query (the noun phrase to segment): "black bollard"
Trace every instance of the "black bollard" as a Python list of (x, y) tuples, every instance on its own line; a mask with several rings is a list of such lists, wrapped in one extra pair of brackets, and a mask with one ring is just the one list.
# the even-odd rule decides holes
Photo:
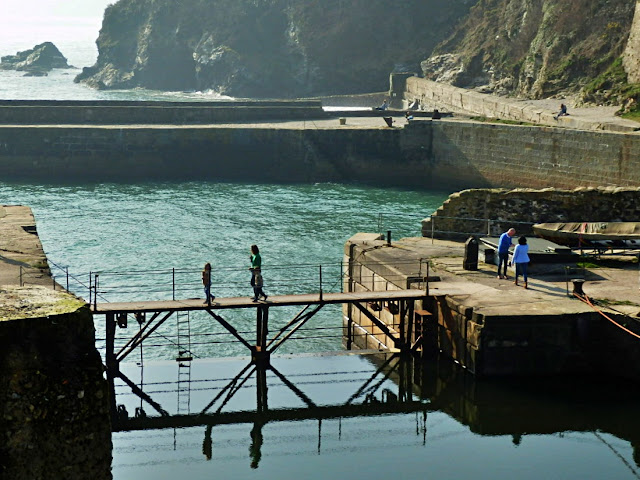
[(585, 294), (583, 290), (583, 285), (585, 281), (584, 279), (570, 279), (573, 284), (573, 294), (575, 295), (584, 296)]
[(478, 270), (479, 243), (477, 238), (473, 236), (470, 236), (465, 243), (465, 248), (463, 262), (463, 269), (473, 271)]

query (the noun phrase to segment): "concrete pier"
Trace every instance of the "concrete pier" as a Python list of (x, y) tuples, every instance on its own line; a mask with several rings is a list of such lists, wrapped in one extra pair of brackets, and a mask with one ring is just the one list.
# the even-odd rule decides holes
[[(640, 341), (614, 324), (593, 308), (574, 296), (571, 278), (580, 275), (585, 279), (584, 292), (592, 299), (601, 300), (599, 310), (616, 322), (635, 332), (640, 332), (638, 293), (638, 266), (634, 256), (601, 261), (601, 267), (579, 271), (573, 265), (555, 264), (531, 265), (528, 289), (514, 285), (512, 269), (507, 280), (497, 279), (497, 266), (479, 261), (477, 271), (463, 270), (464, 243), (409, 237), (389, 244), (376, 234), (356, 234), (345, 244), (345, 260), (353, 274), (345, 285), (345, 291), (426, 288), (425, 277), (429, 275), (428, 300), (414, 307), (415, 318), (401, 318), (402, 312), (393, 312), (388, 305), (369, 305), (369, 311), (398, 333), (409, 336), (414, 343), (422, 332), (422, 353), (428, 356), (441, 352), (479, 376), (589, 373), (637, 378), (640, 374), (638, 347)], [(360, 313), (345, 307), (344, 329), (354, 338), (355, 347), (386, 349), (384, 335)]]
[(401, 111), (391, 112), (381, 119), (379, 111), (366, 117), (344, 117), (344, 111), (332, 118), (317, 105), (295, 107), (229, 106), (225, 107), (122, 105), (104, 101), (104, 105), (71, 106), (67, 105), (0, 106), (0, 179), (44, 182), (59, 181), (174, 181), (189, 180), (289, 182), (342, 182), (418, 188), (455, 189), (488, 187), (571, 188), (590, 186), (636, 186), (640, 184), (640, 136), (634, 133), (616, 133), (541, 126), (493, 124), (455, 118), (416, 118), (407, 123)]
[(111, 444), (106, 383), (102, 376), (102, 363), (95, 346), (95, 335), (92, 317), (87, 303), (54, 285), (36, 230), (34, 218), (29, 207), (0, 206), (0, 393), (0, 477), (21, 480), (44, 478), (111, 479)]

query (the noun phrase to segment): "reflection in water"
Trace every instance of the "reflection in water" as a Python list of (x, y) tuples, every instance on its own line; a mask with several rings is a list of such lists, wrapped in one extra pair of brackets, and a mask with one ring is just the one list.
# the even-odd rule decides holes
[(212, 439), (211, 437), (213, 425), (207, 425), (205, 432), (205, 438), (203, 442), (203, 448), (202, 446), (203, 453), (208, 461), (212, 459)]
[[(426, 472), (457, 478), (473, 473), (476, 478), (514, 478), (512, 469), (527, 469), (532, 457), (543, 459), (536, 476), (517, 475), (521, 478), (559, 477), (574, 478), (574, 470), (620, 478), (637, 478), (640, 417), (636, 412), (638, 390), (590, 380), (505, 379), (498, 382), (478, 381), (446, 361), (429, 365), (392, 355), (272, 358), (272, 367), (261, 368), (236, 362), (208, 362), (199, 375), (195, 363), (191, 386), (191, 404), (195, 413), (177, 413), (176, 389), (166, 383), (168, 367), (145, 367), (145, 392), (167, 415), (156, 414), (141, 418), (117, 419), (113, 426), (118, 432), (152, 430), (154, 439), (168, 428), (191, 437), (190, 427), (196, 427), (197, 458), (188, 453), (192, 442), (185, 439), (184, 451), (177, 447), (174, 456), (188, 458), (195, 479), (208, 474), (207, 464), (215, 465), (215, 470), (241, 472), (243, 467), (260, 473), (260, 478), (276, 478), (276, 466), (290, 468), (292, 477), (306, 463), (338, 474), (348, 471), (352, 464), (360, 465), (359, 474), (390, 475), (400, 457), (408, 473)], [(151, 478), (155, 467), (171, 470), (172, 463), (145, 464), (138, 469), (121, 462), (118, 445), (126, 438), (115, 434), (114, 478)], [(132, 405), (136, 397), (120, 383), (117, 401)], [(309, 429), (316, 431), (317, 442), (312, 454)], [(455, 451), (454, 460), (445, 466), (444, 458)], [(140, 373), (129, 367), (126, 373), (134, 378)], [(332, 474), (328, 472), (305, 478), (326, 478)], [(482, 468), (478, 471), (476, 455), (482, 456)], [(246, 445), (241, 456), (234, 446)]]
[(264, 422), (259, 421), (255, 422), (251, 431), (251, 445), (249, 449), (251, 460), (251, 468), (254, 469), (258, 468), (259, 463), (262, 456), (261, 450), (263, 442), (263, 438), (262, 429), (264, 425)]

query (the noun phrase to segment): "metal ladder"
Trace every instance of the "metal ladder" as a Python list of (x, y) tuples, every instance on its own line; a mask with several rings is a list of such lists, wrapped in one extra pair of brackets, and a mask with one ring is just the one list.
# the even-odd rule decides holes
[(190, 395), (191, 373), (191, 362), (192, 358), (190, 338), (190, 315), (188, 311), (186, 312), (176, 312), (177, 324), (177, 332), (178, 354), (176, 360), (178, 363), (178, 386), (177, 414), (190, 414)]

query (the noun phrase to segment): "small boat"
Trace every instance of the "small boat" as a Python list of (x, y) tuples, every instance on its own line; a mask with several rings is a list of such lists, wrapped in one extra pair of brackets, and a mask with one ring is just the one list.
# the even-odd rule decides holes
[(562, 245), (573, 247), (618, 248), (640, 248), (640, 222), (575, 222), (573, 223), (546, 223), (536, 224), (532, 227), (535, 234), (541, 237)]

